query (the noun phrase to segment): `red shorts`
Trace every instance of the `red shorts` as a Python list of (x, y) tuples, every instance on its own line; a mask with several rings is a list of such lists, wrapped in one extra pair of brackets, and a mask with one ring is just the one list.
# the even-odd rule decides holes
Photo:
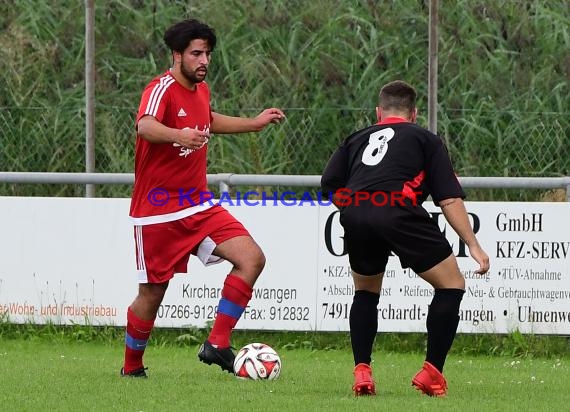
[(215, 264), (224, 260), (212, 254), (216, 246), (229, 239), (239, 236), (250, 236), (249, 232), (222, 206), (217, 205), (206, 210), (175, 221), (148, 225), (135, 225), (134, 230), (136, 252), (137, 270), (139, 283), (162, 283), (170, 280), (177, 273), (187, 273), (188, 262), (191, 254), (197, 256), (204, 265)]

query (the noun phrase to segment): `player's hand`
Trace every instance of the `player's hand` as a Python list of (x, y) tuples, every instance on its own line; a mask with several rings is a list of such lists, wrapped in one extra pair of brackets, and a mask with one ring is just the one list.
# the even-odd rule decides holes
[(281, 109), (275, 108), (270, 108), (262, 111), (259, 115), (254, 118), (254, 122), (256, 123), (258, 131), (262, 129), (270, 123), (279, 124), (284, 118), (285, 120), (285, 115)]
[(490, 268), (490, 263), (489, 258), (485, 251), (481, 248), (479, 244), (469, 246), (469, 250), (470, 254), (475, 261), (479, 264), (479, 269), (475, 270), (476, 274), (482, 275), (488, 272)]
[(187, 127), (181, 130), (180, 130), (175, 139), (175, 144), (194, 150), (200, 149), (202, 147), (207, 143), (210, 136), (209, 131), (203, 131), (196, 129), (192, 129)]

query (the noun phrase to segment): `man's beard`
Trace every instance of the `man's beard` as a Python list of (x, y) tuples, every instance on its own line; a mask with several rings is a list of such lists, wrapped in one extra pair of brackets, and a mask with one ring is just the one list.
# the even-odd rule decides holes
[[(196, 76), (196, 71), (188, 70), (182, 63), (181, 68), (181, 72), (184, 77), (190, 82), (194, 84), (199, 83), (205, 80), (205, 75), (200, 77)], [(206, 75), (207, 73), (207, 69), (203, 69), (206, 70)]]

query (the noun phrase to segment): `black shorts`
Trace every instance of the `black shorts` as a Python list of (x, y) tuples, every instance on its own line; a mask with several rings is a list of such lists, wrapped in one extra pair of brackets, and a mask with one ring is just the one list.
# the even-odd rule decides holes
[(403, 268), (410, 268), (417, 273), (425, 272), (447, 258), (452, 252), (451, 246), (427, 211), (423, 207), (410, 205), (377, 206), (367, 202), (362, 202), (357, 206), (353, 205), (343, 208), (340, 213), (340, 222), (344, 228), (346, 245), (352, 270), (361, 275), (374, 275), (384, 272), (391, 251), (398, 256)]

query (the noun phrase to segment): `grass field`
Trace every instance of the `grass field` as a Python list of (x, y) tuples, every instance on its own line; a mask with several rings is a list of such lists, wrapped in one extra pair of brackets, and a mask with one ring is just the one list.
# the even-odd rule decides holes
[(352, 394), (352, 360), (349, 348), (326, 350), (277, 348), (284, 364), (280, 379), (271, 382), (239, 380), (215, 367), (200, 363), (196, 358), (197, 346), (178, 347), (158, 343), (148, 347), (146, 357), (149, 379), (120, 378), (118, 373), (121, 365), (123, 348), (121, 342), (51, 340), (43, 338), (4, 338), (0, 335), (0, 410), (15, 411), (72, 411), (79, 410), (106, 411), (110, 410), (125, 411), (318, 411), (380, 410), (389, 411), (561, 411), (570, 409), (568, 386), (570, 369), (566, 359), (498, 356), (449, 356), (445, 371), (449, 386), (448, 397), (441, 399), (429, 398), (412, 389), (410, 379), (421, 365), (423, 357), (418, 353), (375, 352), (373, 367), (377, 384), (377, 397), (355, 398)]

